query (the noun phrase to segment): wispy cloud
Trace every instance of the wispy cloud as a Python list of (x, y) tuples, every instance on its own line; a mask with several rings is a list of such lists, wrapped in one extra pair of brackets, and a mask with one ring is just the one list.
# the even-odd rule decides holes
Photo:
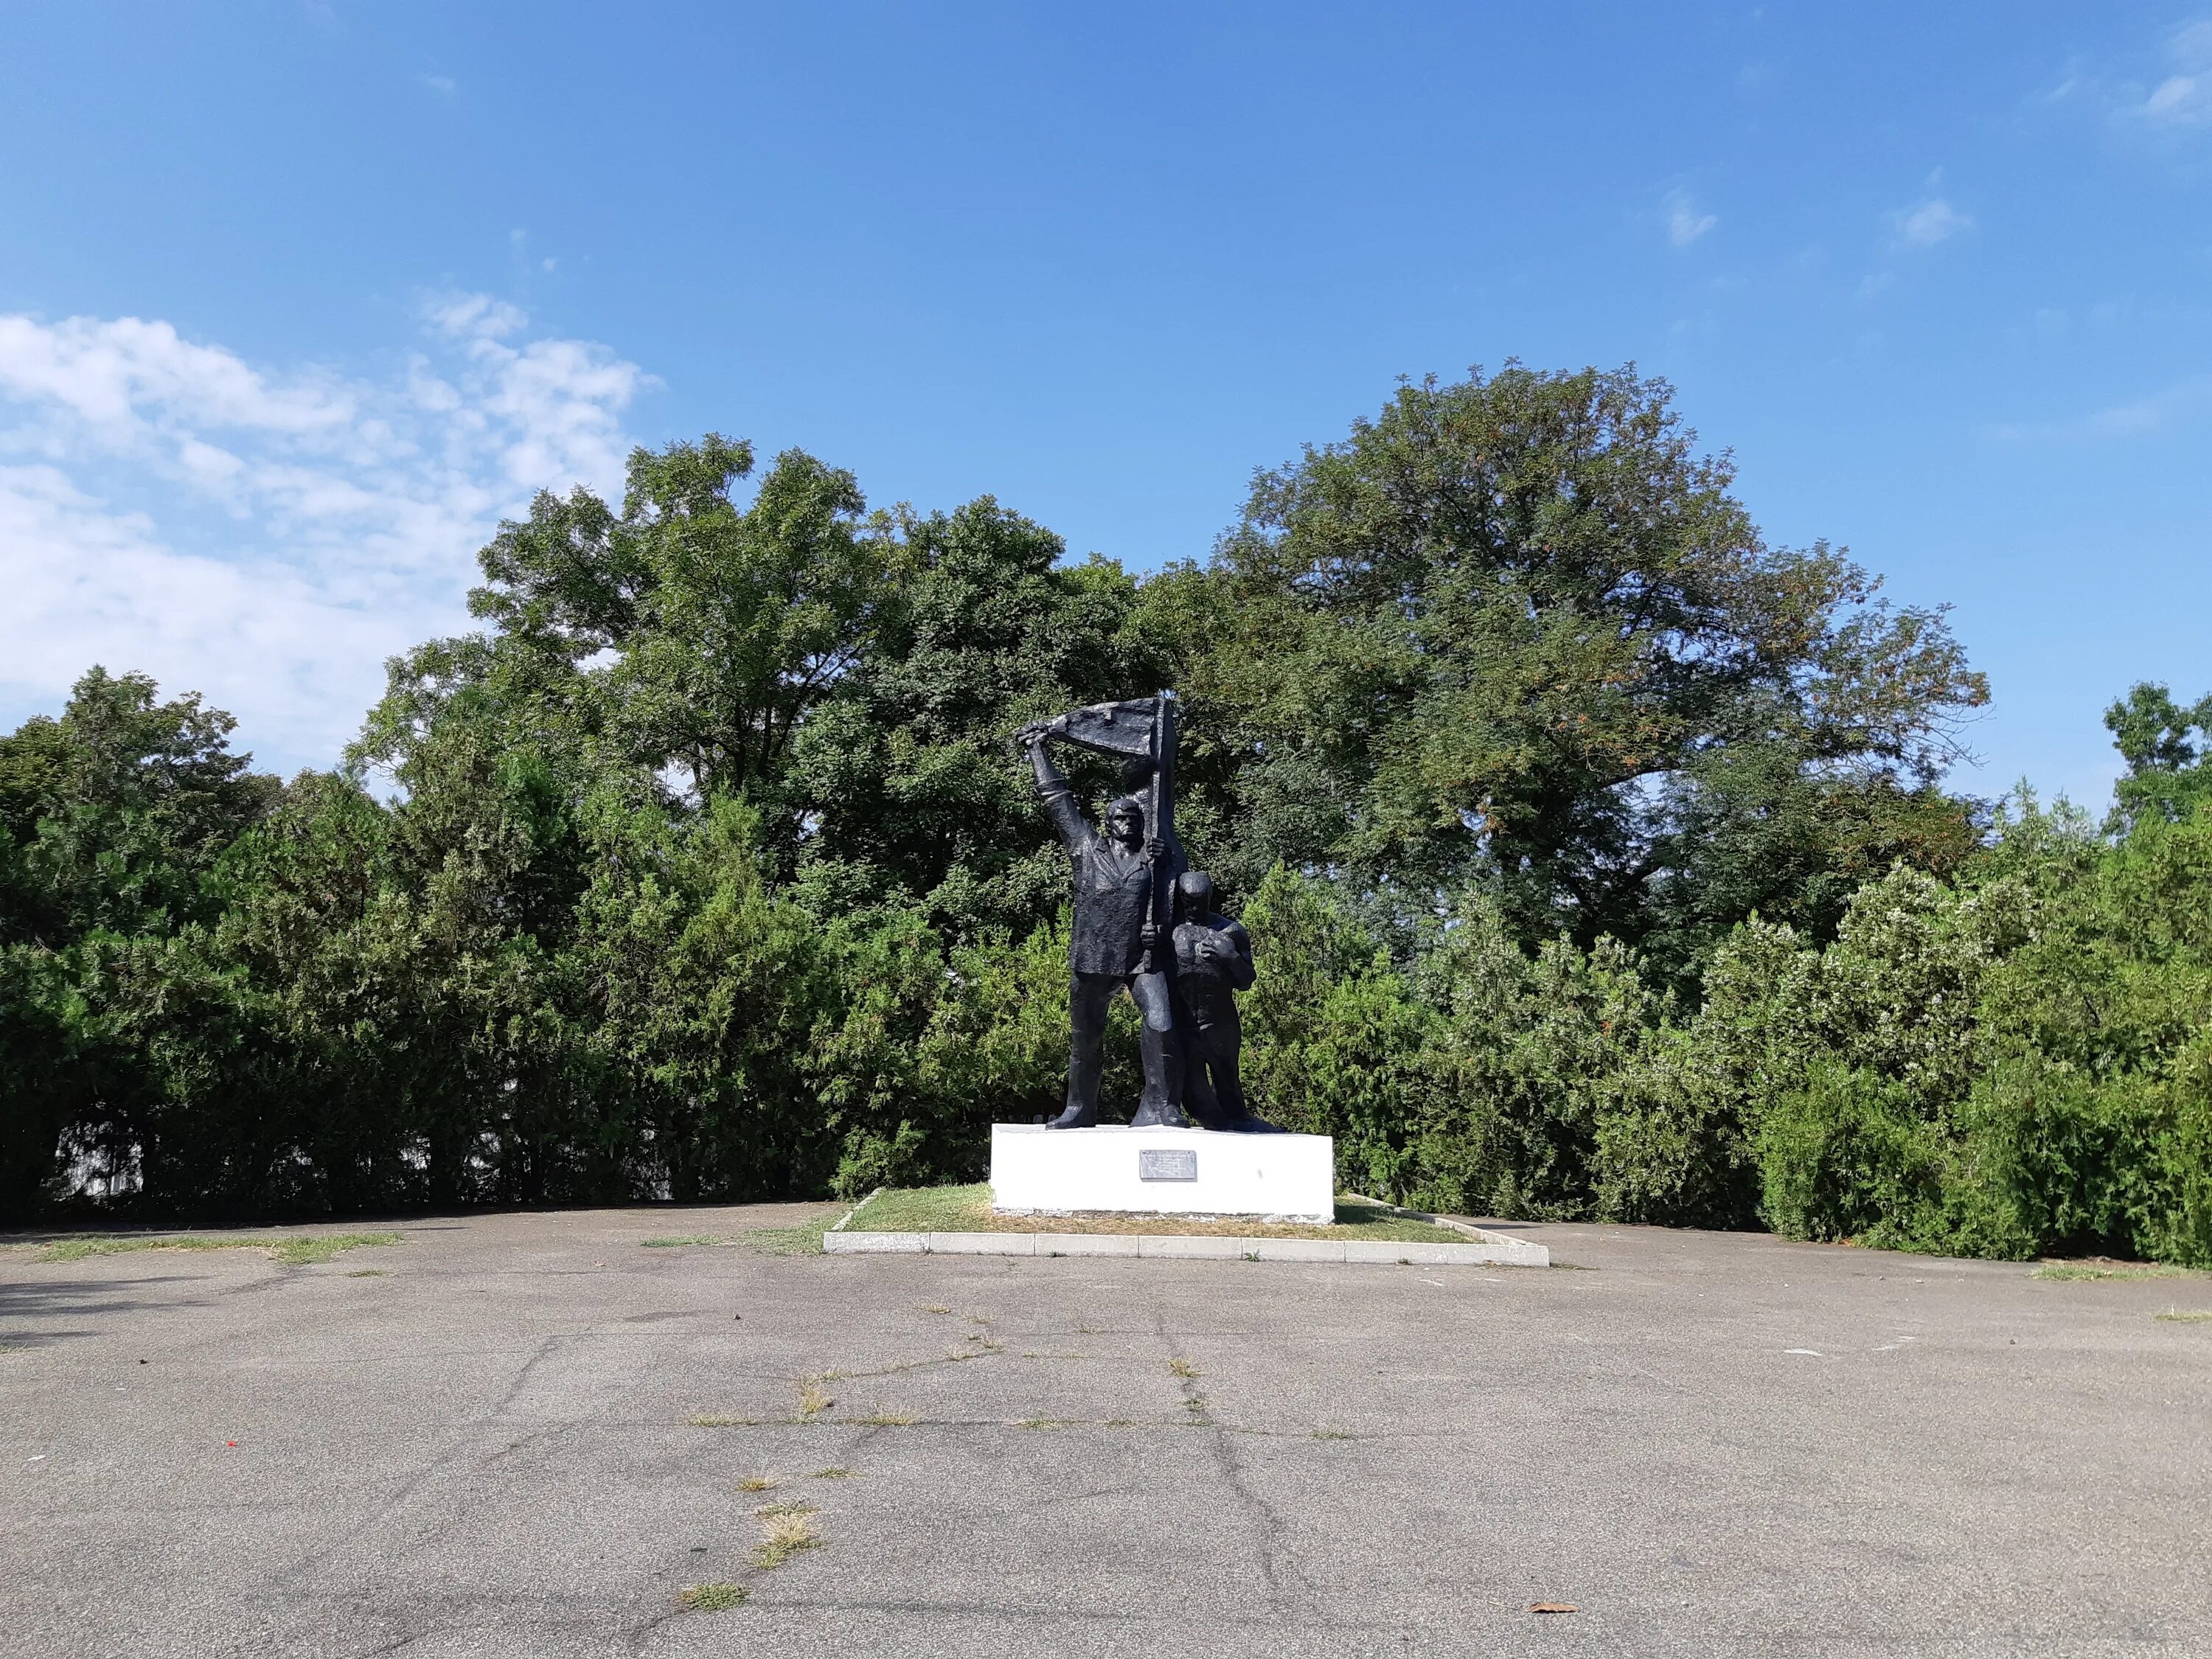
[(651, 377), (600, 345), (531, 334), (527, 316), (505, 301), (455, 293), (426, 301), (421, 346), (381, 378), (258, 368), (219, 345), (189, 340), (163, 320), (0, 315), (0, 574), (10, 602), (0, 610), (0, 720), (51, 707), (89, 664), (147, 670), (173, 690), (198, 690), (234, 713), (264, 764), (329, 763), (380, 687), (383, 657), (465, 622), (459, 599), (473, 572), (470, 554), (540, 488), (618, 489), (629, 447), (622, 415)]
[(2173, 139), (2192, 130), (2212, 127), (2212, 15), (2180, 24), (2136, 54), (2134, 64), (2100, 64), (2077, 57), (2044, 99), (2051, 105), (2078, 103), (2100, 110), (2116, 130), (2142, 137)]
[(419, 83), (426, 89), (439, 97), (450, 100), (456, 96), (459, 89), (457, 82), (450, 76), (434, 73), (426, 73), (418, 77)]
[(1974, 220), (1942, 197), (1931, 197), (1892, 215), (1892, 222), (1897, 242), (1905, 248), (1916, 249), (1929, 248), (1973, 226)]
[(2172, 33), (2166, 43), (2166, 65), (2172, 71), (2153, 86), (2132, 112), (2145, 122), (2159, 126), (2185, 127), (2212, 123), (2212, 18), (2185, 24)]
[(2148, 434), (2172, 427), (2212, 409), (2212, 376), (2197, 376), (2138, 398), (2075, 416), (2048, 422), (2000, 424), (1991, 429), (1991, 437), (2013, 442), (2114, 441)]
[(1668, 193), (1662, 202), (1669, 240), (1674, 246), (1688, 246), (1713, 229), (1719, 223), (1716, 215), (1700, 212), (1688, 193), (1678, 189)]

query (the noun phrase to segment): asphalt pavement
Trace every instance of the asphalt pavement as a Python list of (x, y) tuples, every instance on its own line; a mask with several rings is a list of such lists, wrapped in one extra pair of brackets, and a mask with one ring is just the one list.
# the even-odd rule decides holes
[[(42, 1263), (31, 1243), (0, 1248), (0, 1653), (33, 1656), (926, 1656), (2189, 1655), (2212, 1651), (2212, 1322), (2158, 1316), (2212, 1310), (2212, 1278), (2053, 1282), (2027, 1268), (1651, 1229), (1527, 1226), (1565, 1265), (1548, 1270), (1143, 1260), (775, 1256), (745, 1245), (646, 1248), (644, 1239), (792, 1224), (818, 1207), (498, 1214), (390, 1223), (403, 1242), (289, 1267), (258, 1250), (146, 1252)], [(811, 1545), (757, 1565), (775, 1504)], [(687, 1608), (684, 1589), (734, 1585), (740, 1606)]]

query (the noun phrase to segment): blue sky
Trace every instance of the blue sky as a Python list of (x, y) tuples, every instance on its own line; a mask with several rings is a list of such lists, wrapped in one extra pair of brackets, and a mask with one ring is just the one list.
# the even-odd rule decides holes
[(2212, 10), (2200, 5), (1006, 6), (100, 5), (0, 9), (0, 726), (52, 708), (86, 664), (143, 667), (238, 712), (241, 741), (279, 769), (330, 762), (380, 685), (384, 654), (461, 624), (472, 548), (540, 484), (614, 483), (626, 447), (718, 429), (854, 468), (874, 501), (946, 507), (984, 492), (1138, 568), (1206, 551), (1249, 477), (1378, 406), (1398, 376), (1497, 364), (1638, 366), (1668, 379), (1706, 445), (1735, 452), (1741, 495), (1775, 543), (1844, 543), (1905, 602), (1942, 603), (1996, 694), (1958, 784), (1993, 793), (2020, 775), (2100, 804), (2114, 769), (2100, 710), (2136, 678), (2211, 691)]

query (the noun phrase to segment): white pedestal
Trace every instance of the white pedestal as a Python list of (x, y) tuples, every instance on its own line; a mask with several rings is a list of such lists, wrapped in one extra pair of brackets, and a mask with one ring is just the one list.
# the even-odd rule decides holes
[(1334, 1221), (1333, 1138), (1303, 1134), (1243, 1134), (1191, 1129), (1109, 1127), (1055, 1131), (1035, 1125), (996, 1124), (993, 1131), (991, 1179), (994, 1210), (1010, 1213), (1141, 1212), (1251, 1218), (1322, 1223)]

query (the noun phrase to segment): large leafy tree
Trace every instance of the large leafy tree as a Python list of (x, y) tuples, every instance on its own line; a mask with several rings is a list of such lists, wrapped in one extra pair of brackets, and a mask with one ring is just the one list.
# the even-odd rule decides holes
[(2200, 803), (2212, 797), (2212, 767), (2207, 766), (2208, 733), (2212, 733), (2212, 696), (2189, 705), (2179, 704), (2165, 684), (2146, 682), (2131, 687), (2126, 697), (2110, 706), (2103, 718), (2129, 769), (2116, 785), (2112, 827), (2122, 831), (2147, 820), (2178, 821), (2191, 815)]
[[(984, 497), (951, 514), (901, 516), (901, 587), (861, 661), (805, 723), (794, 748), (789, 797), (809, 824), (808, 861), (815, 884), (851, 900), (914, 899), (957, 937), (991, 924), (1026, 928), (1050, 917), (1066, 899), (1066, 866), (1037, 811), (1029, 768), (1010, 748), (1009, 736), (1024, 720), (1152, 688), (1167, 671), (1162, 655), (1132, 629), (1138, 586), (1118, 564), (1099, 559), (1063, 567), (1060, 538)], [(1075, 763), (1086, 781), (1103, 784), (1104, 769)]]
[(21, 940), (58, 948), (98, 928), (127, 933), (161, 921), (201, 918), (211, 910), (204, 880), (227, 845), (275, 804), (277, 780), (251, 772), (251, 755), (233, 754), (227, 744), (235, 721), (192, 694), (163, 702), (150, 677), (94, 668), (78, 679), (59, 719), (36, 717), (0, 740), (0, 941)]
[(234, 1000), (226, 985), (185, 966), (178, 936), (197, 931), (220, 913), (221, 896), (213, 878), (226, 848), (270, 810), (278, 793), (276, 780), (251, 772), (251, 757), (229, 750), (230, 717), (190, 696), (162, 702), (150, 677), (92, 669), (76, 683), (59, 719), (37, 717), (0, 740), (0, 1213), (21, 1212), (56, 1170), (66, 1133), (76, 1150), (106, 1158), (111, 1174), (128, 1172), (137, 1138), (176, 1080), (145, 1015), (151, 1009), (164, 1021), (191, 1012), (211, 1032), (224, 1026)]
[[(384, 767), (409, 788), (441, 721), (463, 720), (506, 752), (536, 756), (573, 799), (613, 770), (647, 780), (669, 799), (698, 808), (716, 794), (773, 801), (801, 725), (866, 653), (898, 598), (904, 554), (887, 515), (869, 516), (854, 478), (795, 450), (781, 455), (744, 504), (732, 494), (755, 465), (750, 445), (714, 435), (632, 455), (620, 513), (581, 487), (565, 497), (540, 494), (526, 520), (507, 523), (478, 556), (485, 580), (470, 593), (471, 611), (491, 625), (487, 632), (432, 642), (391, 662), (388, 690), (352, 751), (356, 763)], [(787, 860), (799, 825), (787, 814), (767, 829)]]
[[(1958, 720), (1987, 695), (1937, 611), (1883, 604), (1873, 580), (1836, 550), (1771, 548), (1732, 494), (1729, 462), (1698, 453), (1663, 383), (1622, 371), (1548, 374), (1514, 367), (1454, 384), (1410, 383), (1345, 439), (1255, 477), (1243, 517), (1221, 540), (1209, 569), (1171, 573), (1152, 603), (1180, 646), (1199, 738), (1191, 771), (1214, 816), (1243, 824), (1244, 876), (1277, 860), (1426, 890), (1476, 875), (1494, 880), (1524, 934), (1644, 935), (1659, 923), (1665, 886), (1714, 852), (1691, 833), (1702, 815), (1729, 821), (1746, 900), (1771, 897), (1743, 878), (1768, 854), (1767, 821), (1784, 842), (1806, 836), (1808, 793), (1915, 798), (1958, 753)], [(1960, 822), (1960, 807), (1885, 798), (1874, 841), (1899, 848), (1956, 833), (1903, 823), (1916, 813)]]

